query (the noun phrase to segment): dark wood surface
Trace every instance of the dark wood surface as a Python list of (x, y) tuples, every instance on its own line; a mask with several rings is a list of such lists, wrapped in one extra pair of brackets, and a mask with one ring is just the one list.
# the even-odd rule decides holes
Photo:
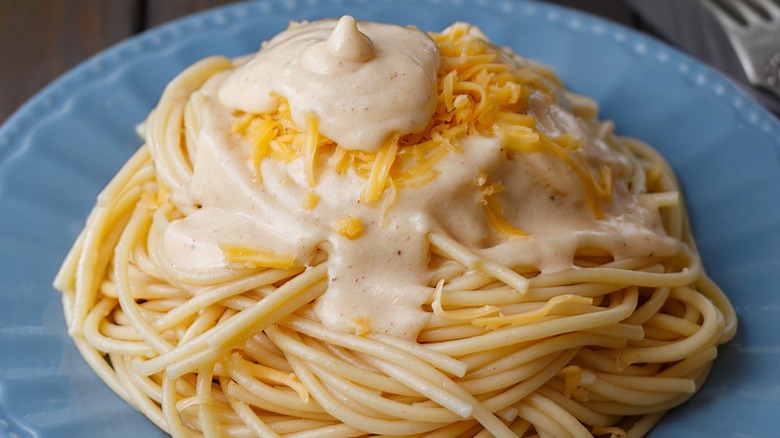
[[(174, 19), (203, 10), (235, 2), (237, 0), (0, 0), (0, 60), (4, 60), (0, 66), (0, 124), (4, 121), (28, 99), (50, 82), (85, 59), (126, 38)], [(642, 27), (621, 0), (550, 0), (552, 2), (587, 11), (635, 28)]]

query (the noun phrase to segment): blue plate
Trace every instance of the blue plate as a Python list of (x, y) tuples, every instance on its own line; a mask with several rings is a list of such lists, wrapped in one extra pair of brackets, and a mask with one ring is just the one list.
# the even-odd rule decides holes
[(188, 17), (126, 41), (85, 62), (49, 86), (18, 111), (0, 130), (0, 436), (43, 437), (149, 437), (163, 434), (111, 392), (86, 365), (67, 336), (58, 293), (50, 285), (58, 267), (82, 225), (99, 191), (140, 144), (133, 128), (154, 105), (163, 88), (174, 75), (198, 59), (215, 54), (233, 56), (257, 50), (261, 41), (284, 29), (289, 20), (315, 19), (350, 14), (363, 19), (416, 25), (425, 30), (440, 30), (458, 19), (480, 26), (493, 40), (553, 66), (570, 88), (597, 99), (604, 117), (616, 120), (618, 131), (647, 140), (661, 150), (679, 174), (690, 206), (693, 225), (708, 271), (730, 296), (741, 318), (738, 336), (722, 349), (705, 388), (688, 403), (667, 415), (652, 433), (654, 437), (777, 436), (780, 407), (780, 294), (776, 291), (780, 284), (780, 124), (719, 74), (659, 42), (598, 18), (543, 4), (517, 1), (451, 0), (406, 1), (310, 0), (245, 3)]

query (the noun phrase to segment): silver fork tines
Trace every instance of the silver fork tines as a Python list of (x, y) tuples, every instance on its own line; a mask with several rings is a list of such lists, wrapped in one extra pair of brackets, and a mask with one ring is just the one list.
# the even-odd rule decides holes
[(734, 48), (749, 81), (755, 86), (763, 88), (780, 97), (780, 5), (772, 0), (701, 0), (707, 9), (711, 11), (723, 27)]

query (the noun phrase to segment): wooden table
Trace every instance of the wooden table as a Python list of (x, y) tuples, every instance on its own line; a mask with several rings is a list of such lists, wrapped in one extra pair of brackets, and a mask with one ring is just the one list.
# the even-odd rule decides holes
[[(230, 3), (237, 0), (0, 0), (0, 68), (0, 124), (4, 121), (30, 97), (61, 74), (92, 55), (122, 40), (171, 20), (202, 10)], [(639, 21), (623, 4), (621, 0), (554, 0), (550, 2), (573, 7), (590, 12), (641, 30), (643, 26)]]

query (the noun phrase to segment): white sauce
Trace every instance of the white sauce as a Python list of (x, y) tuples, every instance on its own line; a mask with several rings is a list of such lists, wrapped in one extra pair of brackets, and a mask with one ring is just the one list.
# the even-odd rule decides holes
[[(368, 22), (356, 23), (351, 16), (337, 20), (325, 20), (299, 26), (281, 33), (269, 41), (255, 57), (234, 71), (219, 92), (219, 98), (226, 107), (252, 113), (266, 113), (274, 111), (278, 104), (277, 94), (285, 97), (290, 105), (292, 118), (300, 126), (305, 126), (304, 114), (309, 110), (318, 116), (320, 132), (346, 149), (375, 152), (393, 133), (407, 134), (424, 129), (436, 107), (436, 76), (439, 66), (437, 47), (428, 35), (415, 28)], [(362, 120), (361, 124), (351, 123), (357, 119)]]
[[(378, 205), (364, 205), (359, 199), (367, 180), (350, 172), (339, 176), (327, 163), (317, 162), (319, 204), (308, 212), (300, 202), (310, 190), (301, 159), (287, 164), (271, 159), (261, 161), (262, 185), (254, 182), (247, 164), (250, 146), (229, 131), (231, 108), (254, 112), (274, 110), (276, 103), (269, 90), (284, 95), (296, 111), (314, 110), (320, 116), (322, 133), (334, 139), (343, 137), (351, 147), (365, 145), (368, 150), (394, 131), (411, 132), (428, 123), (436, 85), (431, 83), (440, 59), (434, 43), (417, 29), (371, 23), (354, 24), (351, 19), (341, 19), (335, 29), (333, 20), (302, 25), (278, 35), (251, 60), (231, 73), (215, 75), (202, 90), (207, 101), (193, 162), (195, 171), (188, 192), (202, 207), (185, 218), (173, 221), (164, 234), (164, 249), (176, 270), (218, 273), (227, 266), (217, 245), (221, 242), (236, 242), (285, 254), (296, 254), (298, 263), (309, 264), (319, 248), (328, 248), (329, 289), (315, 302), (315, 312), (327, 327), (350, 332), (352, 322), (364, 316), (370, 323), (371, 330), (414, 339), (429, 317), (421, 308), (432, 292), (427, 233), (442, 230), (476, 252), (509, 265), (531, 265), (548, 272), (571, 267), (574, 251), (583, 245), (607, 250), (617, 258), (677, 252), (678, 241), (664, 236), (657, 212), (643, 208), (627, 189), (628, 162), (597, 137), (591, 138), (573, 116), (559, 106), (533, 102), (533, 112), (546, 121), (538, 129), (575, 131), (586, 139), (582, 151), (589, 161), (610, 164), (615, 175), (613, 201), (600, 221), (587, 209), (581, 182), (562, 162), (545, 153), (514, 154), (511, 160), (497, 138), (467, 137), (462, 143), (463, 153), (449, 153), (437, 166), (440, 176), (421, 188), (400, 190), (397, 201), (382, 222)], [(502, 240), (489, 225), (482, 208), (475, 178), (486, 171), (489, 182), (500, 182), (507, 189), (498, 195), (506, 220), (534, 237)], [(351, 241), (337, 232), (335, 223), (347, 216), (359, 218), (366, 230), (360, 238)]]

